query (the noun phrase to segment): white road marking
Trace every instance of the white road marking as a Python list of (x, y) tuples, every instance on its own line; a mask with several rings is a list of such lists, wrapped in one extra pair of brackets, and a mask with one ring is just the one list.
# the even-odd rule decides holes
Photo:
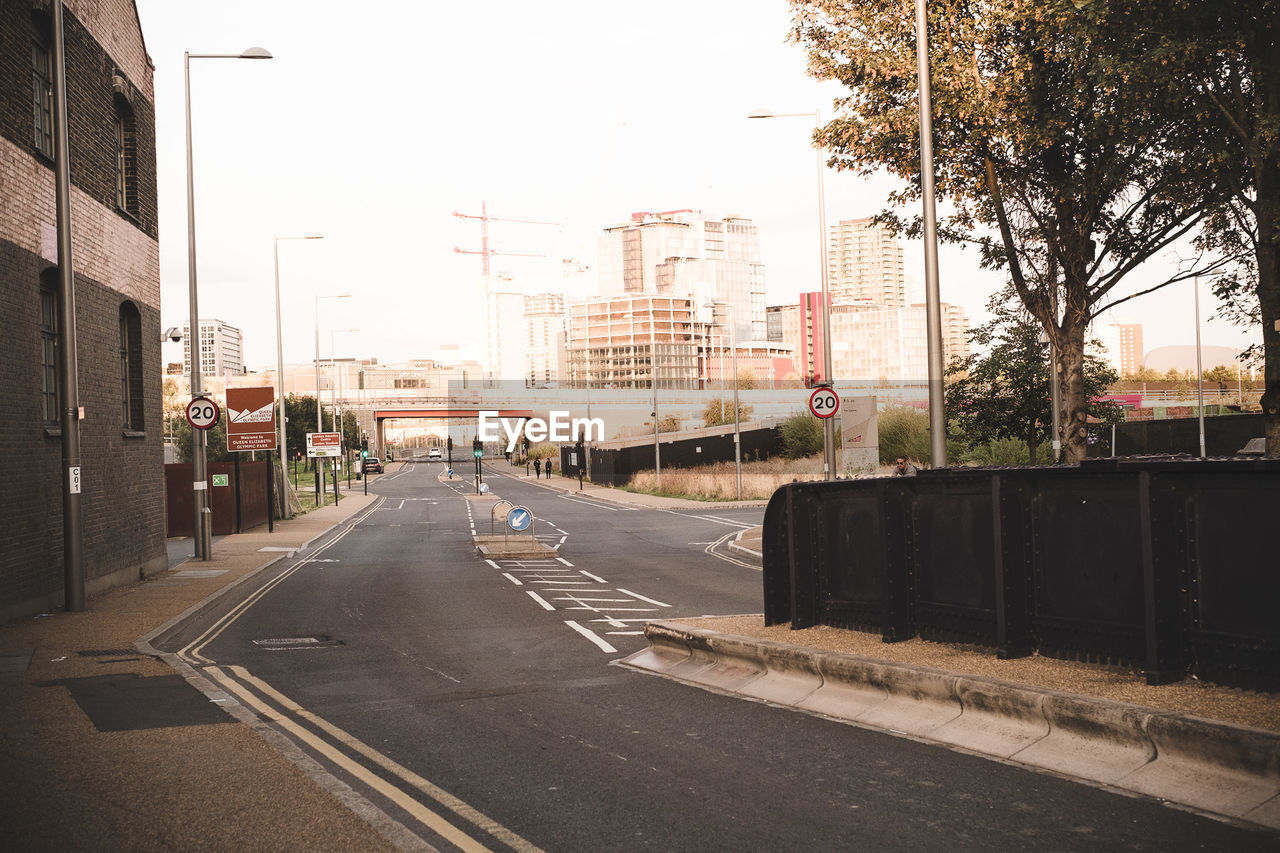
[(557, 557), (557, 561), (568, 567), (573, 567), (573, 564), (567, 560), (561, 557)]
[(603, 651), (610, 654), (617, 652), (617, 649), (589, 629), (572, 620), (566, 620), (564, 623), (591, 641)]
[(581, 574), (599, 583), (603, 584), (608, 583), (604, 579), (598, 576), (588, 572), (584, 570), (579, 570)]
[(619, 587), (618, 591), (625, 594), (646, 602), (662, 607), (671, 607), (672, 605), (661, 602)]
[(522, 581), (508, 573), (503, 573), (503, 576), (510, 580), (513, 584), (518, 585), (523, 585)]
[(491, 559), (486, 559), (485, 562), (489, 564), (492, 568), (501, 570), (501, 568), (498, 563)]
[(532, 590), (528, 590), (527, 594), (540, 604), (546, 611), (554, 611), (556, 608)]

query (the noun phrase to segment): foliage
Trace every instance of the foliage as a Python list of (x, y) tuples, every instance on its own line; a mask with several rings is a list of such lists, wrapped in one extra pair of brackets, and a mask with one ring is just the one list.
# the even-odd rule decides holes
[(796, 459), (824, 452), (824, 433), (822, 423), (815, 417), (807, 413), (797, 413), (784, 420), (780, 426), (781, 455), (788, 459)]
[(928, 427), (929, 421), (927, 412), (916, 408), (898, 406), (887, 408), (880, 413), (878, 420), (879, 454), (881, 463), (890, 463), (901, 457), (920, 463), (931, 459), (931, 450)]
[[(192, 450), (194, 430), (183, 414), (170, 417), (170, 429), (173, 436), (176, 456), (179, 462), (191, 463), (193, 454)], [(206, 431), (206, 462), (233, 462), (233, 454), (227, 450), (226, 425), (225, 413), (215, 426)]]
[[(1052, 411), (1048, 345), (1041, 342), (1039, 328), (997, 294), (988, 305), (994, 319), (969, 333), (971, 344), (977, 352), (964, 360), (953, 364), (946, 374), (954, 380), (947, 388), (946, 407), (949, 429), (977, 447), (1012, 438), (1024, 443), (1026, 464), (1036, 464), (1040, 447), (1051, 440)], [(1112, 402), (1094, 400), (1118, 380), (1115, 372), (1097, 355), (1086, 354), (1083, 363), (1088, 415), (1108, 424), (1122, 420), (1121, 410)]]
[[(306, 459), (306, 434), (316, 431), (316, 398), (310, 395), (302, 396), (292, 394), (285, 398), (287, 452), (292, 458), (300, 454)], [(325, 411), (322, 416), (323, 431), (334, 431), (334, 420), (331, 412)], [(308, 460), (308, 466), (313, 463)]]
[(679, 418), (669, 415), (658, 419), (657, 428), (660, 433), (669, 433), (679, 431), (680, 427)]
[[(1028, 449), (1025, 443), (1019, 440), (1006, 438), (998, 438), (974, 446), (965, 451), (960, 458), (964, 463), (982, 466), (1028, 465)], [(1042, 443), (1037, 449), (1035, 459), (1031, 464), (1043, 465), (1052, 463), (1050, 446)]]
[[(731, 398), (717, 398), (709, 401), (702, 412), (703, 423), (708, 427), (734, 423), (733, 403)], [(740, 422), (748, 421), (753, 413), (753, 407), (739, 402), (738, 417)]]
[[(1211, 203), (1194, 189), (1202, 170), (1197, 156), (1168, 150), (1164, 140), (1197, 129), (1167, 88), (1133, 85), (1128, 77), (1159, 37), (1138, 28), (1137, 19), (1113, 13), (1123, 2), (977, 0), (969, 3), (929, 3), (936, 186), (953, 211), (940, 227), (943, 239), (977, 244), (984, 267), (1007, 270), (1018, 299), (1054, 344), (1064, 400), (1064, 442), (1067, 462), (1084, 459), (1086, 442), (1085, 333), (1100, 311), (1131, 297), (1116, 298), (1115, 288), (1140, 264), (1190, 234)], [(793, 39), (807, 47), (812, 75), (841, 82), (849, 93), (836, 102), (838, 116), (817, 133), (836, 168), (869, 174), (882, 168), (904, 180), (905, 187), (890, 197), (899, 206), (921, 199), (914, 19), (900, 0), (793, 0)], [(1194, 258), (1144, 292), (1214, 268), (1213, 263)], [(890, 210), (880, 218), (917, 236), (921, 218), (904, 220)]]
[(737, 385), (740, 390), (753, 390), (761, 387), (760, 381), (754, 372), (750, 370), (742, 370), (737, 373)]
[(1121, 379), (1125, 381), (1134, 381), (1147, 382), (1160, 381), (1164, 378), (1162, 374), (1152, 368), (1142, 367), (1136, 371), (1122, 376)]

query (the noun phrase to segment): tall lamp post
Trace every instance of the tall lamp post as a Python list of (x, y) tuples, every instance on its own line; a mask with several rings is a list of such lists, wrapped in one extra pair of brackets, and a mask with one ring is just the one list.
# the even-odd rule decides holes
[(277, 235), (274, 239), (274, 263), (277, 352), (277, 374), (279, 417), (278, 430), (279, 458), (281, 470), (281, 518), (288, 518), (288, 483), (285, 396), (283, 354), (282, 347), (280, 282), (279, 273), (279, 241), (284, 240), (308, 240), (323, 239), (323, 235), (315, 233), (305, 235), (281, 237)]
[(943, 375), (944, 366), (942, 348), (934, 168), (932, 140), (931, 99), (926, 0), (915, 0), (919, 99), (919, 129), (921, 152), (921, 181), (923, 212), (926, 294), (926, 311), (931, 465), (935, 468), (947, 467)]
[[(820, 143), (816, 146), (818, 170), (817, 193), (817, 208), (820, 245), (822, 304), (823, 366), (822, 384), (830, 386), (833, 382), (829, 279), (825, 206), (824, 174), (825, 168), (824, 148)], [(834, 480), (836, 472), (835, 418), (824, 418), (823, 422), (824, 436), (824, 472), (826, 480)], [(815, 121), (815, 130), (821, 127), (821, 110), (797, 113), (775, 113), (766, 109), (757, 109), (747, 116), (753, 119), (762, 119), (796, 117), (812, 117)]]
[[(339, 299), (350, 298), (350, 293), (331, 295), (315, 295), (315, 364), (317, 417), (316, 422), (316, 432), (323, 432), (321, 397), (321, 372), (320, 349), (319, 320), (319, 304), (321, 299)], [(325, 482), (323, 466), (316, 462), (316, 473), (318, 488), (317, 508), (323, 504), (325, 492)]]
[(331, 330), (331, 347), (330, 372), (338, 377), (337, 381), (333, 389), (334, 417), (336, 428), (340, 436), (340, 446), (342, 454), (343, 465), (347, 465), (345, 441), (343, 441), (344, 433), (341, 416), (340, 399), (342, 388), (342, 376), (336, 372), (335, 351), (335, 338), (337, 333), (347, 333), (360, 332), (358, 328)]
[[(272, 55), (261, 47), (251, 47), (239, 54), (194, 54), (184, 51), (184, 74), (188, 243), (190, 323), (189, 340), (190, 350), (191, 394), (194, 399), (203, 395), (200, 361), (200, 334), (197, 289), (197, 279), (190, 81), (190, 59), (271, 59)], [(207, 479), (207, 436), (204, 430), (193, 430), (193, 489), (194, 523), (193, 529), (194, 557), (201, 560), (211, 560), (211, 514)]]

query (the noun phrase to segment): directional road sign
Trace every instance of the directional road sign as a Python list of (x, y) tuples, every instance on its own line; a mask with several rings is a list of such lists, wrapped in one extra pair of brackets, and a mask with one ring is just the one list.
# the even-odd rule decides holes
[(531, 525), (533, 517), (529, 509), (522, 506), (515, 506), (507, 513), (507, 524), (514, 532), (522, 532), (528, 529)]
[(275, 395), (273, 387), (253, 387), (249, 388), (228, 388), (226, 394), (228, 417), (227, 432), (228, 450), (235, 452), (270, 450), (276, 447)]
[(197, 397), (190, 402), (186, 409), (186, 417), (192, 427), (202, 430), (208, 430), (215, 426), (220, 418), (220, 409), (216, 401), (203, 397)]

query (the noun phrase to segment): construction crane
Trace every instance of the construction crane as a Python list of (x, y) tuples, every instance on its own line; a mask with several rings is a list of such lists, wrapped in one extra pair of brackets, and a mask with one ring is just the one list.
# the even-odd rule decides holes
[(481, 223), (481, 248), (477, 250), (466, 250), (455, 246), (454, 251), (461, 254), (478, 254), (482, 256), (482, 270), (485, 277), (490, 276), (490, 258), (495, 255), (527, 257), (545, 257), (545, 253), (531, 253), (498, 251), (489, 247), (488, 222), (495, 221), (526, 224), (559, 226), (558, 222), (491, 216), (487, 214), (486, 202), (481, 201), (481, 215), (467, 214), (455, 210), (452, 215), (461, 219), (478, 219)]

